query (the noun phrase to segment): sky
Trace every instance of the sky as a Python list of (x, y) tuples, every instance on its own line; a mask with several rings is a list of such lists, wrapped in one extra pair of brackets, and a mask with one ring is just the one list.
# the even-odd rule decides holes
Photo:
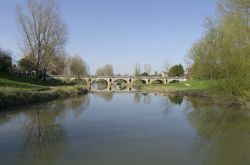
[[(66, 49), (69, 54), (73, 55), (78, 54), (87, 62), (90, 68), (90, 72), (94, 74), (97, 68), (104, 66), (106, 64), (112, 64), (116, 73), (124, 74), (133, 72), (133, 67), (134, 63), (140, 63), (141, 65), (148, 64), (152, 64), (152, 71), (162, 71), (166, 62), (172, 65), (182, 63), (185, 67), (185, 57), (193, 43), (197, 41), (202, 35), (204, 30), (203, 25), (205, 21), (205, 17), (214, 15), (216, 10), (216, 0), (121, 0), (58, 0), (60, 4), (61, 16), (67, 28), (69, 34)], [(15, 13), (15, 9), (18, 4), (24, 5), (26, 0), (1, 0), (0, 21), (0, 48), (10, 50), (17, 61), (22, 56), (20, 35), (17, 24)]]

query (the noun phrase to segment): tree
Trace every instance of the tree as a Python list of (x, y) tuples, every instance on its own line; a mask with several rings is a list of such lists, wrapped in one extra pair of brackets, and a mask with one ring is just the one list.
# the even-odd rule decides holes
[(12, 60), (11, 53), (7, 51), (4, 51), (0, 49), (0, 71), (9, 72), (11, 70), (12, 64)]
[[(30, 54), (34, 68), (36, 72), (36, 79), (46, 76), (46, 72), (50, 67), (55, 62), (54, 57), (64, 51), (64, 47), (66, 42), (67, 34), (65, 26), (62, 22), (60, 17), (59, 8), (56, 0), (27, 0), (26, 6), (25, 10), (22, 10), (21, 6), (17, 6), (16, 12), (17, 14), (17, 18), (20, 30), (22, 34), (22, 41), (24, 41), (24, 54)], [(43, 72), (43, 76), (39, 75)]]
[(184, 76), (184, 69), (182, 65), (180, 63), (179, 65), (175, 65), (172, 67), (170, 69), (168, 73), (168, 76), (171, 77), (176, 77), (174, 76), (180, 77)]
[(139, 76), (141, 73), (141, 65), (139, 63), (135, 63), (133, 67), (134, 69), (134, 74), (135, 76)]
[(59, 54), (55, 56), (53, 56), (51, 60), (53, 60), (53, 64), (52, 62), (51, 65), (48, 66), (48, 70), (50, 74), (55, 75), (59, 75), (63, 74), (64, 66), (65, 68), (65, 63), (64, 63), (66, 58), (66, 54), (64, 52), (61, 54)]
[(100, 68), (96, 70), (96, 75), (99, 76), (114, 76), (113, 67), (112, 65), (108, 64), (106, 65), (105, 66)]
[(142, 76), (148, 76), (150, 75), (146, 72), (145, 72), (140, 75)]
[(66, 82), (69, 82), (70, 81), (71, 71), (71, 58), (70, 57), (66, 57), (64, 60), (64, 63), (63, 76), (65, 78)]
[(250, 0), (221, 0), (218, 4), (218, 17), (214, 19), (207, 19), (205, 26), (206, 31), (202, 38), (194, 44), (189, 53), (189, 58), (192, 62), (191, 76), (196, 78), (198, 77), (204, 79), (216, 79), (221, 92), (225, 94), (226, 97), (235, 101), (240, 104), (246, 104), (250, 89), (250, 50), (250, 11), (249, 13), (250, 4)]
[(152, 70), (152, 66), (149, 64), (145, 64), (144, 67), (144, 72), (148, 74), (149, 75), (150, 75)]
[(34, 70), (34, 65), (32, 61), (29, 57), (30, 56), (25, 56), (18, 61), (18, 65), (21, 71), (28, 74), (29, 75), (31, 75), (33, 70)]
[(80, 56), (76, 55), (72, 57), (71, 60), (70, 68), (71, 70), (71, 74), (78, 77), (79, 80), (81, 76), (86, 76), (88, 74), (87, 67), (86, 63), (83, 60)]

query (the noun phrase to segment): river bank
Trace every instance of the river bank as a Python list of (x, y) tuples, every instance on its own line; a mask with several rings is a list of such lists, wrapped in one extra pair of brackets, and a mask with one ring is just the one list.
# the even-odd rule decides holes
[(86, 94), (88, 91), (86, 87), (84, 86), (70, 86), (69, 84), (65, 84), (62, 82), (58, 80), (50, 80), (45, 82), (41, 81), (35, 82), (34, 78), (27, 76), (18, 75), (9, 73), (0, 73), (0, 108), (3, 108), (28, 104), (47, 101), (74, 96)]
[(49, 101), (61, 98), (73, 97), (74, 96), (83, 95), (87, 93), (89, 91), (84, 87), (67, 87), (63, 86), (65, 87), (56, 87), (49, 90), (43, 91), (22, 91), (8, 92), (0, 91), (0, 108), (4, 108), (13, 106), (17, 106), (29, 104), (33, 103)]
[(164, 95), (174, 95), (189, 96), (203, 98), (208, 99), (213, 102), (213, 104), (226, 106), (229, 107), (234, 107), (250, 109), (250, 102), (246, 103), (248, 104), (243, 105), (238, 102), (237, 98), (232, 97), (228, 97), (221, 93), (216, 83), (216, 81), (212, 81), (208, 80), (207, 81), (195, 80), (189, 80), (189, 81), (178, 83), (166, 84), (162, 84), (142, 85), (141, 87), (144, 91), (149, 92), (155, 92)]
[[(172, 94), (181, 94), (197, 96), (208, 97), (212, 97), (212, 91), (216, 90), (215, 89), (215, 82), (213, 81), (207, 81), (193, 80), (189, 80), (189, 81), (178, 83), (180, 82), (165, 84), (155, 84), (143, 85), (142, 88), (143, 90), (151, 92), (162, 92)], [(214, 94), (213, 97), (215, 96)]]

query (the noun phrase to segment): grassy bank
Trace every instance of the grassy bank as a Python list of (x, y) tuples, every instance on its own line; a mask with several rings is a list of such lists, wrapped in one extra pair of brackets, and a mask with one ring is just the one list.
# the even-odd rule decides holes
[(62, 82), (55, 80), (53, 80), (45, 82), (40, 81), (35, 83), (34, 79), (30, 77), (21, 76), (10, 74), (6, 74), (0, 73), (0, 108), (4, 108), (5, 107), (21, 105), (38, 102), (47, 101), (55, 99), (62, 98), (79, 95), (87, 93), (87, 89), (85, 87), (81, 86), (67, 86)]
[(217, 103), (222, 102), (222, 99), (223, 97), (220, 92), (219, 94), (217, 83), (216, 81), (204, 80), (189, 80), (185, 82), (180, 82), (165, 84), (156, 84), (144, 85), (142, 86), (143, 90), (150, 92), (158, 92), (163, 94), (180, 95), (185, 95), (197, 97), (205, 97), (216, 100)]
[(205, 97), (211, 99), (217, 104), (223, 104), (227, 106), (240, 106), (244, 108), (250, 108), (250, 106), (249, 99), (248, 103), (243, 105), (239, 103), (237, 98), (227, 95), (227, 93), (223, 93), (223, 91), (221, 91), (221, 89), (218, 84), (218, 81), (214, 80), (190, 80), (188, 81), (179, 83), (179, 82), (175, 83), (165, 84), (158, 84), (144, 85), (142, 86), (143, 90), (150, 92), (157, 92), (166, 94), (185, 95), (199, 97)]
[(214, 92), (216, 89), (216, 81), (212, 81), (206, 80), (208, 81), (196, 80), (191, 80), (184, 82), (180, 82), (165, 84), (156, 84), (144, 85), (143, 88), (144, 90), (149, 91), (169, 92), (189, 92), (190, 94), (193, 93), (203, 93)]

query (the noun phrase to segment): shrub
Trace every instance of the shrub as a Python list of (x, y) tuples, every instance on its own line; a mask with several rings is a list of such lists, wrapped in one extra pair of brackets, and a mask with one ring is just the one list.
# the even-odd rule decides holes
[(12, 66), (12, 60), (11, 53), (6, 51), (4, 51), (0, 49), (0, 71), (9, 72)]

